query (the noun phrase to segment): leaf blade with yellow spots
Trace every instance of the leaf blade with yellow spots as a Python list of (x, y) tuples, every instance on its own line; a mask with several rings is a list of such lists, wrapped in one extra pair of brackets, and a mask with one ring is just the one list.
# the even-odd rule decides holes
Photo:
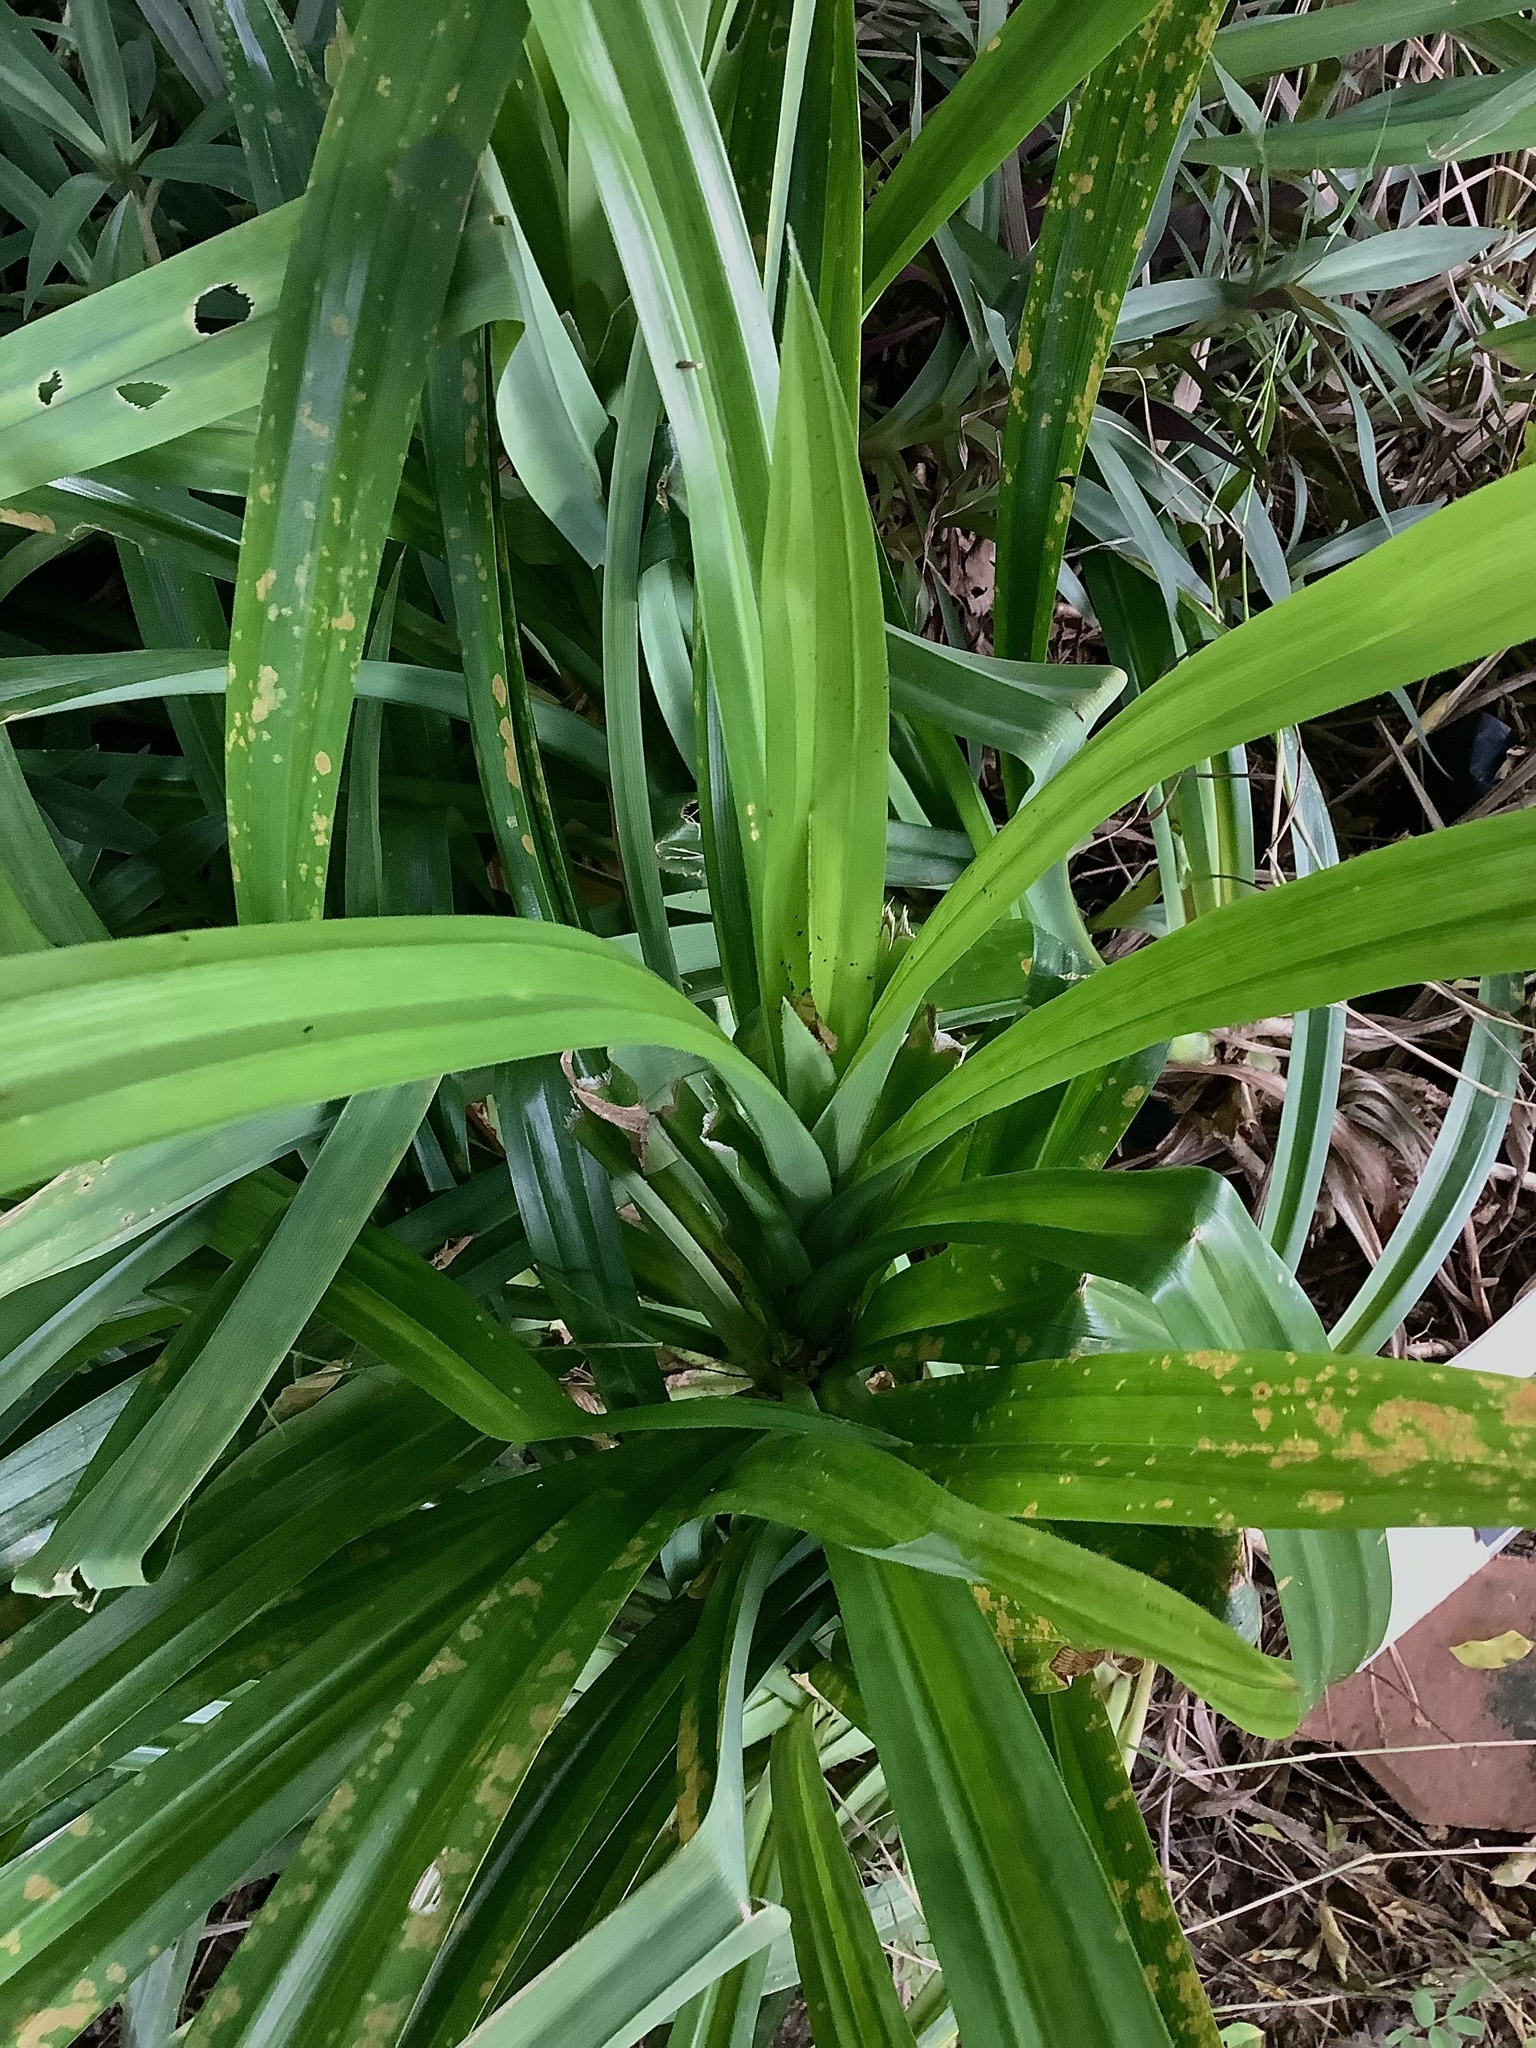
[(273, 2044), (365, 2039), (384, 2048), (397, 2039), (492, 1836), (608, 1624), (671, 1531), (692, 1512), (713, 1468), (684, 1445), (591, 1461), (584, 1495), (516, 1561), (427, 1662), (321, 1813), (189, 2037), (196, 2048), (259, 2036)]
[[(1230, 1527), (1376, 1528), (1385, 1525), (1456, 1526), (1528, 1522), (1536, 1511), (1536, 1388), (1526, 1381), (1439, 1364), (1328, 1353), (1207, 1351), (1119, 1353), (1009, 1365), (898, 1390), (859, 1407), (859, 1418), (909, 1439), (912, 1459), (951, 1490), (997, 1512), (1070, 1520), (1104, 1520)], [(934, 1332), (935, 1356), (956, 1345), (962, 1331)]]
[(323, 912), (332, 827), (357, 667), (364, 649), (375, 582), (433, 336), (440, 319), (476, 170), (512, 69), (525, 7), (484, 10), (469, 0), (448, 0), (435, 23), (407, 0), (385, 0), (368, 10), (332, 100), (304, 204), (304, 228), (287, 261), (268, 362), (232, 618), (226, 736), (231, 868), (240, 918), (247, 922), (319, 917)]
[(998, 528), (996, 642), (1000, 655), (1045, 659), (1076, 478), (1120, 310), (1152, 208), (1223, 11), (1221, 0), (1163, 0), (1091, 76), (1072, 115), (1048, 199), (1026, 301), (1004, 435)]

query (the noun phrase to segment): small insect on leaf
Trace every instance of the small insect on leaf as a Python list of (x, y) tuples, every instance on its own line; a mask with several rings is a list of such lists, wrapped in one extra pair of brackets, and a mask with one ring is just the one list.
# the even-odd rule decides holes
[(1469, 1668), (1483, 1670), (1497, 1670), (1523, 1660), (1536, 1646), (1531, 1639), (1512, 1629), (1487, 1639), (1472, 1639), (1450, 1647), (1450, 1652), (1460, 1663)]

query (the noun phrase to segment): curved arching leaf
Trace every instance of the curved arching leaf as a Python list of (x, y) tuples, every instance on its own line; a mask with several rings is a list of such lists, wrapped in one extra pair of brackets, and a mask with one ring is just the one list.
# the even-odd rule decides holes
[(583, 932), (522, 920), (420, 917), (180, 932), (67, 949), (34, 961), (0, 962), (0, 1028), (7, 1033), (8, 1069), (0, 1116), (0, 1185), (25, 1186), (85, 1156), (209, 1127), (268, 1109), (596, 1043), (666, 1045), (714, 1064), (740, 1097), (787, 1188), (804, 1204), (826, 1193), (826, 1169), (810, 1135), (754, 1064), (690, 1001), (619, 950)]

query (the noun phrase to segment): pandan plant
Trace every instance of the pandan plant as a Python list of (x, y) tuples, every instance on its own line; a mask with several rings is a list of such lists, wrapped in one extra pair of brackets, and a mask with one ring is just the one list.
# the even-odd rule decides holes
[[(342, 17), (255, 0), (147, 4), (158, 48), (104, 0), (73, 0), (62, 32), (6, 13), (2, 131), (32, 185), (26, 317), (0, 344), (5, 589), (95, 533), (115, 541), (137, 645), (117, 644), (92, 593), (38, 614), (1, 663), (0, 1501), (11, 1590), (0, 1613), (0, 2035), (17, 2048), (63, 2048), (115, 2003), (137, 2048), (605, 2048), (764, 2042), (798, 1983), (818, 2048), (963, 2040), (966, 2048), (1212, 2048), (1217, 2032), (1128, 1783), (1124, 1680), (1162, 1668), (1244, 1729), (1275, 1739), (1380, 1640), (1391, 1589), (1383, 1527), (1529, 1520), (1536, 1511), (1536, 1401), (1524, 1383), (1377, 1355), (1467, 1217), (1504, 1127), (1536, 934), (1536, 817), (1524, 810), (1339, 860), (1297, 729), (1536, 632), (1536, 470), (1522, 468), (1243, 618), (1160, 575), (1173, 517), (1062, 567), (1092, 433), (1100, 378), (1173, 165), (1411, 163), (1456, 120), (1488, 154), (1530, 118), (1497, 73), (1445, 110), (1393, 93), (1371, 121), (1306, 105), (1271, 130), (1238, 82), (1435, 26), (1454, 7), (1366, 1), (1224, 31), (1219, 0), (983, 0), (977, 48), (891, 165), (865, 166), (852, 0), (345, 0)], [(925, 249), (976, 252), (989, 182), (1042, 125), (1055, 176), (1013, 316), (978, 298), (972, 347), (1003, 330), (1011, 373), (996, 460), (996, 655), (970, 652), (909, 611), (915, 579), (883, 552), (860, 460), (862, 318)], [(1476, 982), (1476, 1023), (1450, 1121), (1398, 1236), (1332, 1333), (1295, 1279), (1328, 1149), (1349, 998), (1430, 980)], [(1281, 1143), (1260, 1215), (1207, 1170), (1111, 1170), (1174, 1039), (1294, 1016)], [(1105, 820), (1150, 795), (1159, 857), (1140, 947), (1104, 965), (1073, 894), (1068, 858)], [(211, 1908), (276, 1875), (234, 1957), (188, 2024), (182, 1990)], [(1264, 1531), (1290, 1656), (1264, 1655), (1234, 1598), (1245, 1530)], [(1058, 586), (1092, 604), (1111, 664), (1052, 663)], [(1249, 765), (1274, 773), (1283, 824), (1259, 886)], [(144, 66), (184, 119), (149, 134)], [(868, 1868), (871, 1831), (911, 1875), (908, 1891)]]

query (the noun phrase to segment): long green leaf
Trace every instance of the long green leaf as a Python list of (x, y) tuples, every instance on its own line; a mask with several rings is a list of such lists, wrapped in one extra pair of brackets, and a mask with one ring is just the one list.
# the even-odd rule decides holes
[[(99, 467), (248, 411), (259, 402), (288, 257), (299, 231), (304, 206), (295, 200), (10, 333), (0, 344), (0, 501), (6, 502), (57, 477)], [(441, 324), (449, 336), (492, 318), (516, 317), (516, 301), (488, 210), (476, 211), (460, 249)], [(122, 397), (123, 387), (164, 388), (147, 406)]]
[(970, 1506), (888, 1453), (859, 1444), (779, 1439), (749, 1449), (714, 1498), (719, 1508), (754, 1513), (878, 1559), (987, 1585), (1028, 1612), (1046, 1615), (1070, 1640), (1094, 1647), (1118, 1647), (1163, 1662), (1231, 1718), (1257, 1732), (1285, 1733), (1296, 1726), (1300, 1699), (1287, 1667), (1264, 1657), (1191, 1602), (1137, 1573), (1034, 1528)]
[(1066, 0), (1028, 0), (1012, 13), (922, 129), (870, 205), (864, 226), (865, 308), (869, 308), (934, 232), (961, 208), (974, 190), (1149, 13), (1148, 0), (1094, 0), (1070, 6)]
[[(695, 1698), (702, 1696), (709, 1750), (718, 1767), (702, 1823), (698, 1806), (708, 1787), (687, 1775), (687, 1735), (679, 1742), (684, 1778), (679, 1829), (684, 1846), (588, 1933), (467, 2038), (476, 2048), (565, 2048), (572, 2040), (591, 2041), (595, 2048), (627, 2048), (694, 1995), (787, 1932), (787, 1916), (779, 1906), (754, 1906), (747, 1889), (742, 1804), (742, 1716), (752, 1632), (766, 1587), (783, 1545), (780, 1536), (769, 1530), (740, 1545), (723, 1563), (695, 1648)], [(692, 1726), (695, 1758), (701, 1721), (696, 1713)]]
[(763, 654), (767, 707), (767, 793), (762, 815), (763, 927), (760, 940), (764, 1002), (811, 1003), (846, 1061), (860, 1040), (872, 999), (884, 891), (889, 701), (885, 639), (875, 546), (846, 399), (802, 269), (797, 259), (791, 266), (763, 572)]
[(855, 1669), (926, 1916), (963, 2037), (973, 2048), (1053, 2048), (1068, 2040), (1093, 2048), (1167, 2048), (1168, 2036), (1112, 1894), (1026, 1698), (968, 1586), (836, 1549), (831, 1557)]
[(1307, 13), (1277, 14), (1235, 22), (1219, 32), (1212, 53), (1229, 76), (1241, 82), (1427, 34), (1446, 33), (1518, 12), (1513, 0), (1346, 0), (1343, 5)]
[(1385, 1343), (1428, 1284), (1480, 1199), (1510, 1119), (1521, 1072), (1521, 1034), (1518, 1022), (1498, 1020), (1497, 1013), (1517, 1014), (1523, 993), (1523, 975), (1489, 975), (1480, 984), (1479, 1001), (1496, 1016), (1479, 1016), (1473, 1025), (1460, 1074), (1444, 1121), (1410, 1200), (1372, 1272), (1330, 1334), (1330, 1341), (1340, 1350), (1372, 1351)]
[[(323, 1317), (489, 1438), (521, 1442), (565, 1437), (580, 1429), (579, 1415), (533, 1357), (502, 1323), (412, 1249), (387, 1232), (366, 1225), (348, 1252), (319, 1303)], [(295, 1197), (291, 1185), (276, 1175), (256, 1175), (226, 1197), (213, 1231), (214, 1248), (237, 1259), (264, 1241)]]
[(1448, 1367), (1335, 1353), (1245, 1350), (1091, 1356), (1003, 1366), (894, 1391), (858, 1413), (916, 1443), (919, 1466), (962, 1496), (999, 1513), (1235, 1528), (1253, 1524), (1306, 1527), (1453, 1526), (1525, 1519), (1536, 1496), (1536, 1399), (1525, 1382)]
[(1048, 650), (1060, 567), (1073, 505), (1073, 489), (1120, 310), (1153, 205), (1205, 64), (1222, 10), (1220, 0), (1159, 0), (1159, 4), (1089, 78), (1071, 114), (1034, 253), (1005, 425), (999, 497), (995, 637), (999, 653), (1044, 660)]
[(512, 4), (487, 15), (468, 0), (456, 0), (431, 24), (409, 0), (380, 0), (365, 15), (328, 113), (304, 207), (304, 227), (285, 268), (262, 403), (231, 628), (227, 711), (229, 842), (237, 905), (245, 922), (318, 917), (323, 907), (332, 826), (352, 700), (383, 545), (475, 175), (515, 59), (523, 14)]
[(510, 591), (495, 500), (499, 484), (490, 432), (488, 368), (485, 337), (477, 332), (434, 352), (428, 373), (423, 411), (426, 443), (442, 522), (445, 559), (453, 589), (453, 614), (463, 658), (469, 721), (490, 823), (515, 907), (520, 915), (558, 918), (562, 906), (538, 851), (538, 823), (530, 797), (540, 773), (524, 730), (529, 698), (514, 615), (508, 631)]
[(411, 2048), (459, 2040), (518, 1985), (538, 1975), (541, 1957), (571, 1945), (564, 1919), (581, 1913), (584, 1892), (601, 1889), (613, 1870), (630, 1810), (664, 1777), (667, 1801), (675, 1796), (675, 1760), (684, 1660), (703, 1603), (683, 1597), (670, 1601), (575, 1701), (539, 1753), (446, 1938), (405, 2037)]
[(391, 1375), (376, 1371), (362, 1375), (308, 1412), (257, 1440), (190, 1508), (175, 1555), (154, 1585), (104, 1597), (91, 1615), (55, 1602), (13, 1639), (0, 1692), (4, 1763), (0, 1771), (0, 1813), (8, 1822), (33, 1809), (79, 1766), (112, 1751), (113, 1737), (256, 1616), (362, 1532), (410, 1507), (473, 1440), (462, 1423)]
[(1198, 760), (1524, 638), (1536, 623), (1536, 603), (1507, 565), (1536, 544), (1536, 474), (1522, 472), (1469, 496), (1219, 639), (1158, 682), (1111, 722), (991, 842), (932, 916), (884, 989), (863, 1047), (843, 1081), (832, 1124), (839, 1167), (847, 1166), (887, 1065), (925, 991), (1102, 819)]
[(778, 367), (761, 282), (713, 109), (677, 0), (532, 0), (531, 13), (573, 123), (591, 160), (603, 209), (623, 263), (667, 416), (675, 434), (687, 491), (698, 584), (742, 834), (763, 803), (763, 679), (757, 584), (767, 511), (770, 435), (776, 402)]
[[(483, 1503), (442, 1513), (441, 1533), (412, 1532), (408, 1523), (376, 1542), (395, 1567), (303, 1651), (228, 1705), (211, 1721), (0, 1873), (0, 1897), (17, 1937), (0, 1955), (10, 2048), (83, 2026), (198, 1914), (229, 1890), (326, 1799), (388, 1707), (464, 1612), (569, 1502), (570, 1484), (549, 1474), (498, 1488), (494, 1513)], [(202, 2009), (207, 2024), (222, 2010), (217, 2002)], [(71, 2017), (51, 2026), (42, 2023), (62, 2010)]]
[(303, 1185), (232, 1297), (220, 1304), (217, 1321), (193, 1340), (190, 1324), (174, 1339), (159, 1372), (151, 1371), (82, 1482), (49, 1542), (25, 1570), (25, 1590), (54, 1595), (143, 1583), (143, 1556), (216, 1462), (303, 1329), (407, 1149), (435, 1092), (435, 1079), (352, 1099), (338, 1117)]
[(826, 1172), (813, 1141), (752, 1062), (680, 994), (612, 947), (586, 934), (529, 921), (455, 918), (361, 919), (311, 927), (182, 932), (59, 951), (27, 963), (0, 963), (0, 1003), (8, 1044), (7, 1099), (0, 1106), (0, 1183), (24, 1186), (83, 1157), (346, 1091), (360, 1092), (438, 1073), (593, 1044), (665, 1044), (712, 1062), (739, 1094), (792, 1198), (808, 1204), (826, 1193)]
[[(1301, 1012), (1294, 1018), (1283, 1108), (1261, 1214), (1261, 1226), (1293, 1271), (1298, 1267), (1307, 1240), (1330, 1149), (1344, 1054), (1346, 1016), (1342, 1005)], [(1294, 812), (1290, 834), (1298, 877), (1338, 862), (1338, 848), (1324, 797), (1295, 734), (1282, 734), (1279, 741), (1282, 776)]]
[(208, 14), (231, 85), (231, 98), (257, 204), (264, 211), (303, 196), (324, 119), (325, 96), (286, 18), (269, 0), (209, 0)]
[(832, 1808), (817, 1751), (810, 1710), (798, 1711), (773, 1738), (771, 1765), (774, 1829), (798, 1966), (816, 2048), (912, 2048), (913, 2034), (902, 2008), (854, 1866)]
[(1390, 846), (1266, 894), (1237, 901), (1118, 963), (1011, 1026), (919, 1101), (868, 1153), (865, 1170), (873, 1172), (927, 1150), (982, 1114), (1183, 1031), (1250, 1022), (1288, 1008), (1312, 1008), (1407, 982), (1528, 969), (1536, 960), (1536, 920), (1528, 884), (1536, 848), (1536, 813), (1521, 812)]
[(1120, 1748), (1091, 1674), (1049, 1697), (1050, 1732), (1058, 1766), (1076, 1812), (1111, 1883), (1127, 1927), (1175, 2048), (1221, 2048), (1217, 2025), (1169, 1894), (1166, 1880), (1121, 1757)]
[(640, 558), (646, 494), (659, 415), (659, 393), (642, 338), (637, 337), (631, 356), (620, 411), (610, 490), (603, 596), (604, 707), (615, 824), (626, 889), (645, 964), (666, 980), (681, 985), (667, 918), (647, 774), (641, 698), (640, 650), (641, 638)]
[(1342, 113), (1322, 118), (1270, 125), (1256, 133), (1194, 141), (1186, 152), (1190, 163), (1261, 167), (1270, 173), (1435, 164), (1441, 148), (1459, 131), (1467, 135), (1461, 151), (1469, 160), (1522, 150), (1536, 141), (1536, 104), (1512, 102), (1507, 74), (1446, 79), (1428, 85), (1402, 86), (1357, 102)]
[(660, 1546), (708, 1483), (708, 1465), (687, 1476), (675, 1446), (609, 1458), (568, 1513), (515, 1562), (432, 1657), (317, 1820), (192, 2031), (192, 2042), (305, 2042), (330, 2035), (395, 2042), (483, 1853), (604, 1630)]
[(1035, 782), (1043, 782), (1085, 742), (1094, 725), (1125, 688), (1125, 674), (1118, 668), (1005, 661), (947, 647), (888, 625), (886, 632), (893, 709), (1017, 757), (1031, 769)]

